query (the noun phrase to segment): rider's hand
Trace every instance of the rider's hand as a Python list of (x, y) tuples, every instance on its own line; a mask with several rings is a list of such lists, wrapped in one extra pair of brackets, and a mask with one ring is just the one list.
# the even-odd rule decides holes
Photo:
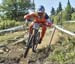
[(24, 19), (26, 19), (27, 15), (26, 16), (25, 14)]
[(46, 26), (51, 27), (52, 24), (48, 22), (46, 22)]
[(53, 24), (51, 25), (52, 29), (55, 25)]

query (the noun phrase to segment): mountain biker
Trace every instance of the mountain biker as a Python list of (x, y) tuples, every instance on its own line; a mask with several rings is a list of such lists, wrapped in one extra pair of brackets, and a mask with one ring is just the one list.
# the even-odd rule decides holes
[(34, 19), (33, 23), (32, 21), (29, 27), (29, 33), (32, 34), (33, 30), (32, 28), (35, 22), (36, 23), (40, 24), (40, 23), (44, 25), (41, 26), (42, 30), (40, 36), (39, 45), (41, 43), (46, 31), (47, 26), (48, 27), (51, 27), (52, 26), (52, 22), (50, 21), (49, 17), (45, 11), (45, 9), (43, 5), (42, 5), (38, 8), (37, 12), (34, 12), (30, 14), (25, 15), (24, 18), (24, 19), (28, 19), (33, 18)]

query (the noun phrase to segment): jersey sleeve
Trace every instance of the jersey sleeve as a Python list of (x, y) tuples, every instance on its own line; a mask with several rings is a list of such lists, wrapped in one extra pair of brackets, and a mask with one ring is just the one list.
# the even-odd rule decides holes
[(35, 13), (31, 13), (26, 15), (25, 14), (24, 19), (30, 19), (30, 18), (35, 16)]

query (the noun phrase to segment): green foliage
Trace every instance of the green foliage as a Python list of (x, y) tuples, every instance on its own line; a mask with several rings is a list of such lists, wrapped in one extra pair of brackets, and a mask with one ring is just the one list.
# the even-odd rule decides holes
[(74, 20), (75, 20), (75, 11), (73, 14), (72, 12), (72, 16), (71, 19)]
[(55, 15), (51, 15), (53, 16), (50, 16), (51, 21), (54, 23), (54, 19)]
[(67, 7), (66, 6), (66, 10), (69, 14), (70, 11), (70, 14), (72, 10), (71, 9), (70, 1), (68, 0)]
[(63, 25), (65, 29), (71, 31), (71, 32), (75, 32), (75, 23), (67, 23)]
[(72, 13), (75, 12), (75, 10), (72, 6)]
[(62, 21), (66, 21), (66, 11), (62, 11)]
[(51, 15), (55, 15), (55, 10), (52, 6)]
[(62, 11), (62, 5), (60, 1), (59, 4), (59, 11)]
[[(50, 54), (48, 58), (47, 57), (47, 61), (48, 61), (54, 64), (75, 64), (75, 60), (74, 62), (75, 59), (74, 55), (75, 57), (75, 45), (74, 47), (75, 43), (75, 39), (72, 37), (68, 37), (68, 36), (64, 34), (62, 34), (63, 36), (61, 37), (60, 38), (58, 42), (56, 42), (58, 43), (50, 47), (54, 50), (51, 52), (50, 53)], [(65, 38), (64, 36), (65, 35)]]
[[(75, 37), (67, 35), (67, 34), (59, 32), (59, 35), (62, 35), (58, 38), (60, 39), (55, 43), (57, 44), (51, 45), (52, 52), (50, 52), (49, 56), (46, 60), (51, 63), (54, 64), (75, 64)], [(75, 23), (70, 23), (68, 24), (64, 24), (64, 28), (67, 30), (72, 31), (70, 32), (75, 32), (75, 27), (74, 29)]]
[(54, 23), (58, 24), (62, 24), (62, 12), (60, 12), (56, 15), (52, 15), (51, 18), (52, 20), (53, 18)]
[(71, 16), (72, 10), (69, 0), (68, 1), (66, 9), (65, 7), (66, 15), (66, 20), (71, 20)]
[[(51, 11), (51, 16), (50, 16), (52, 20), (53, 18), (54, 23), (55, 22), (59, 21), (57, 22), (62, 21), (60, 22), (64, 21), (73, 20), (75, 19), (74, 17), (75, 13), (74, 15), (75, 9), (75, 8), (72, 7), (69, 0), (68, 1), (67, 5), (65, 9), (66, 10), (62, 10), (62, 6), (61, 2), (59, 2), (59, 6), (58, 7), (56, 11), (55, 9), (56, 14), (55, 12), (55, 16), (53, 11), (54, 9), (53, 7)], [(60, 15), (60, 13), (61, 13), (61, 14)]]
[(12, 27), (20, 25), (20, 22), (13, 20), (4, 20), (6, 21), (3, 20), (1, 21), (0, 22), (0, 31), (2, 29), (6, 29)]
[(56, 15), (54, 18), (54, 23), (55, 21), (56, 25), (59, 20), (58, 16), (59, 18), (59, 16)]
[(59, 5), (56, 12), (57, 14), (62, 11), (62, 5), (60, 1), (59, 4)]
[(28, 1), (26, 0), (21, 0), (23, 1), (19, 0), (9, 0), (11, 1), (7, 0), (3, 0), (3, 2), (1, 6), (2, 11), (6, 13), (3, 15), (6, 15), (8, 17), (6, 18), (13, 19), (17, 20), (18, 18), (18, 16), (23, 16), (27, 13), (28, 13), (27, 9), (25, 9), (31, 6), (29, 5), (31, 5), (29, 0)]

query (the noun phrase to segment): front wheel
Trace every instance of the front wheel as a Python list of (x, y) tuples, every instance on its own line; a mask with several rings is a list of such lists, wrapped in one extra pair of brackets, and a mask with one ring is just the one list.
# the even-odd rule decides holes
[(27, 46), (27, 47), (24, 54), (24, 57), (25, 59), (29, 51), (31, 45), (32, 45), (33, 38), (32, 35), (29, 39)]
[(36, 52), (39, 40), (40, 40), (40, 32), (37, 32), (36, 36), (35, 34), (33, 38), (32, 49), (33, 52)]
[(25, 59), (27, 55), (29, 50), (29, 48), (28, 46), (24, 54), (24, 57)]

